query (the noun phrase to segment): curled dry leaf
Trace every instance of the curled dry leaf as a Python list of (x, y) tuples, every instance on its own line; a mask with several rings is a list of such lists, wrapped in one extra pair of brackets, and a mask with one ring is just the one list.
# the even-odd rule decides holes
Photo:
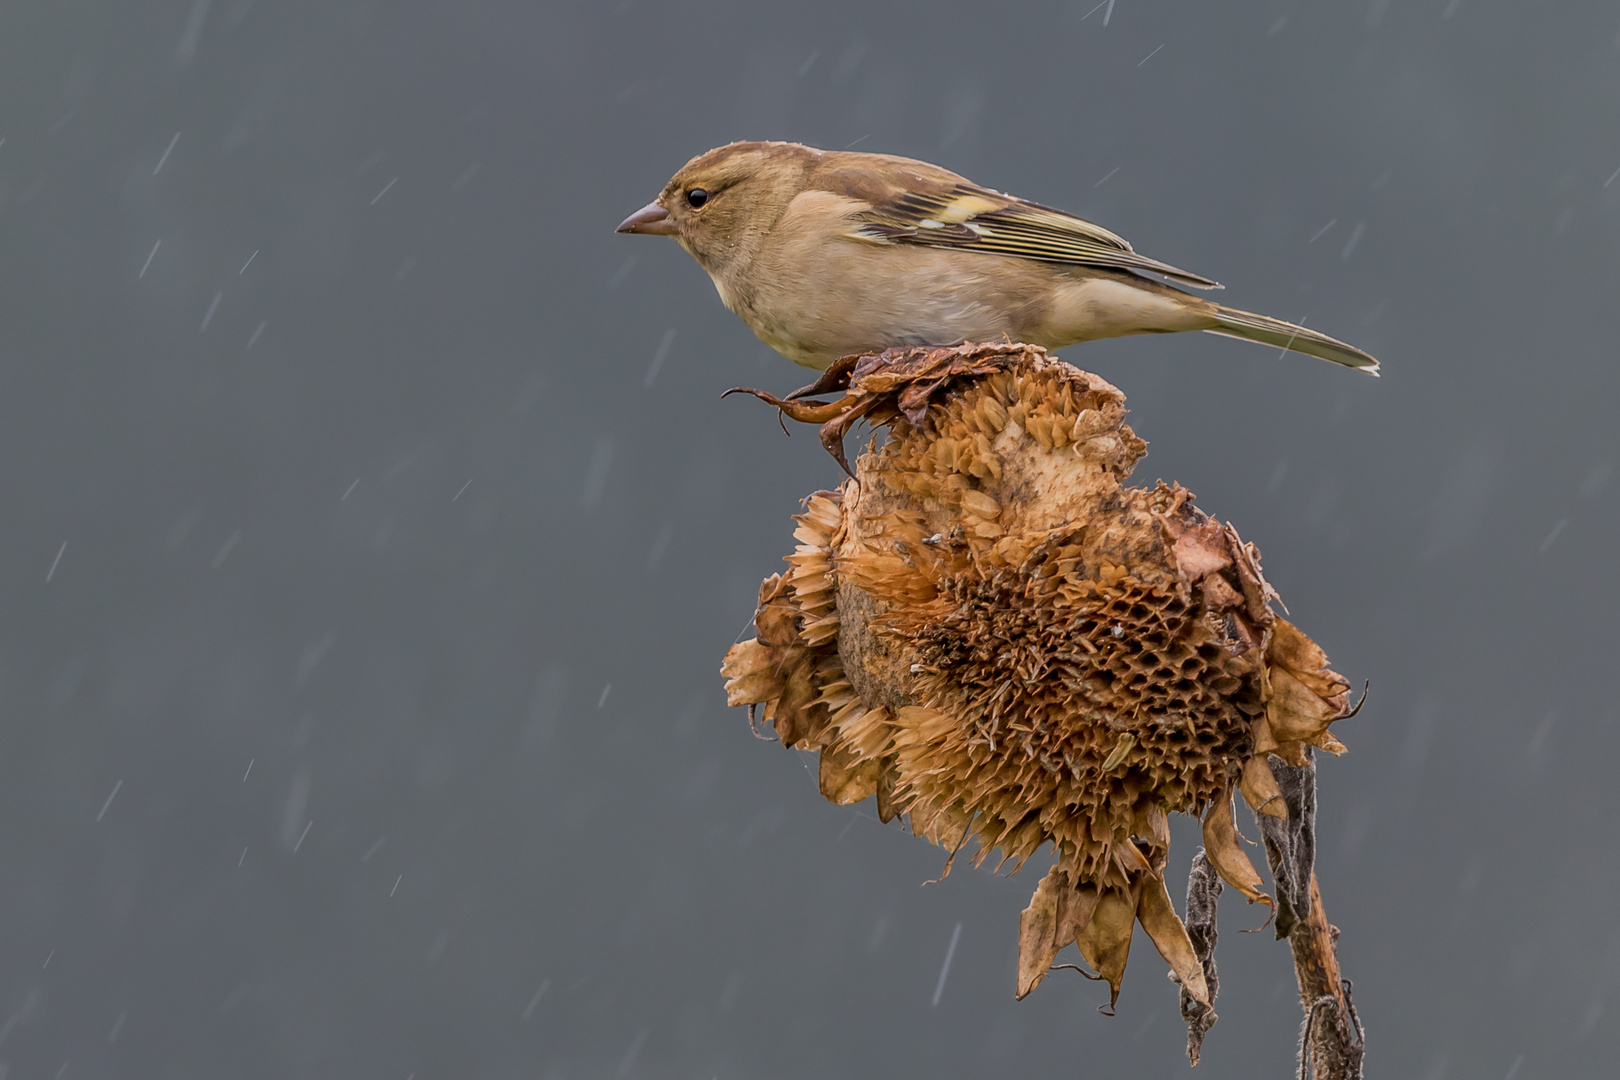
[(1195, 951), (1186, 928), (1176, 913), (1162, 877), (1148, 877), (1142, 881), (1137, 917), (1179, 984), (1200, 1004), (1210, 1004), (1202, 963)]
[(1273, 899), (1262, 890), (1263, 882), (1253, 864), (1241, 846), (1233, 817), (1233, 807), (1230, 793), (1224, 793), (1213, 801), (1204, 816), (1202, 832), (1205, 856), (1222, 880), (1240, 892), (1251, 903), (1260, 902), (1274, 908)]
[(1042, 880), (1020, 920), (1020, 951), (1016, 997), (1021, 1000), (1040, 984), (1061, 948), (1074, 942), (1089, 923), (1098, 902), (1098, 893), (1094, 885), (1073, 886), (1059, 867), (1054, 866)]
[(1265, 753), (1261, 751), (1248, 758), (1242, 766), (1240, 786), (1244, 799), (1255, 812), (1286, 819), (1287, 812), (1281, 791), (1265, 759)]
[(1084, 959), (1110, 985), (1110, 1000), (1103, 1012), (1112, 1016), (1117, 1002), (1130, 948), (1142, 886), (1138, 881), (1125, 888), (1110, 888), (1102, 892), (1091, 918), (1079, 934), (1077, 944)]
[(842, 440), (858, 419), (887, 428), (888, 440), (860, 455), (850, 480), (806, 500), (788, 570), (762, 584), (756, 638), (732, 648), (723, 667), (729, 703), (761, 706), (785, 745), (821, 752), (821, 790), (837, 803), (877, 796), (880, 817), (906, 816), (914, 833), (974, 859), (1021, 864), (1049, 843), (1055, 862), (1022, 916), (1017, 994), (1033, 991), (1063, 945), (1074, 943), (1118, 995), (1134, 924), (1140, 921), (1196, 1007), (1209, 1005), (1203, 963), (1173, 909), (1163, 880), (1170, 812), (1202, 815), (1209, 863), (1249, 900), (1271, 904), (1237, 838), (1230, 812), (1235, 789), (1265, 816), (1287, 818), (1287, 804), (1266, 761), (1306, 762), (1307, 746), (1343, 749), (1327, 727), (1347, 712), (1348, 685), (1309, 638), (1275, 612), (1258, 553), (1232, 526), (1204, 514), (1180, 485), (1124, 486), (1146, 446), (1125, 423), (1124, 396), (1107, 382), (1022, 345), (899, 349), (837, 362), (808, 392), (835, 400), (786, 400), (751, 391), (794, 419), (821, 424), (823, 441), (848, 471)]

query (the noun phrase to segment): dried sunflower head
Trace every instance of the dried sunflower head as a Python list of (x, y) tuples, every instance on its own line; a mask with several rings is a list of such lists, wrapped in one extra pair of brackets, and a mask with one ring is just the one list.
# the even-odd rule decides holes
[(1118, 994), (1134, 925), (1140, 921), (1192, 1002), (1210, 1004), (1205, 969), (1170, 901), (1164, 878), (1171, 812), (1200, 815), (1209, 864), (1252, 902), (1272, 903), (1235, 834), (1234, 790), (1262, 814), (1287, 815), (1267, 756), (1302, 765), (1310, 747), (1343, 752), (1328, 725), (1348, 713), (1348, 685), (1313, 642), (1274, 611), (1255, 547), (1200, 510), (1180, 485), (1123, 486), (1146, 446), (1125, 423), (1124, 395), (1108, 383), (1026, 345), (906, 349), (839, 362), (811, 390), (843, 393), (835, 402), (769, 400), (797, 419), (824, 422), (823, 439), (842, 463), (842, 437), (858, 418), (888, 429), (885, 443), (860, 455), (853, 478), (806, 501), (788, 571), (762, 583), (754, 638), (729, 650), (722, 668), (730, 704), (761, 707), (785, 745), (819, 751), (821, 793), (842, 805), (875, 796), (883, 820), (907, 814), (913, 831), (956, 853), (972, 840), (975, 866), (993, 853), (1017, 867), (1048, 843), (1056, 858), (1022, 918), (1017, 996), (1030, 992), (1070, 941)]

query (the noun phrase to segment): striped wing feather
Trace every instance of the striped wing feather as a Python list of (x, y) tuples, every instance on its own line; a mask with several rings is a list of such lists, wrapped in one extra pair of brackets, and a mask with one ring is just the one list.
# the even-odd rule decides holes
[(1217, 282), (1136, 253), (1126, 240), (1099, 226), (1063, 212), (961, 182), (935, 191), (893, 191), (859, 215), (855, 234), (859, 239), (964, 249), (1051, 262), (1132, 271), (1145, 271), (1198, 288), (1220, 288)]

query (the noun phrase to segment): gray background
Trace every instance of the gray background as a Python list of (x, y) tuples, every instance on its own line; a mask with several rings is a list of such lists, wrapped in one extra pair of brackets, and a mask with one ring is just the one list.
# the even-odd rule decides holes
[[(1618, 1052), (1615, 905), (1616, 373), (1613, 329), (1620, 274), (1620, 13), (1612, 5), (1460, 0), (1224, 4), (1134, 0), (1108, 4), (601, 4), (15, 0), (0, 15), (0, 1076), (19, 1077), (792, 1077), (1185, 1076), (1173, 988), (1141, 939), (1115, 1020), (1097, 1016), (1098, 986), (1061, 972), (1022, 1004), (1012, 999), (1017, 916), (1038, 876), (959, 872), (931, 887), (943, 854), (861, 809), (825, 804), (799, 755), (751, 739), (742, 712), (725, 710), (716, 665), (748, 623), (758, 578), (780, 566), (798, 497), (839, 477), (808, 431), (784, 439), (769, 408), (718, 394), (738, 382), (786, 390), (805, 377), (752, 338), (675, 243), (612, 234), (690, 155), (740, 136), (914, 154), (1109, 225), (1147, 253), (1227, 282), (1226, 301), (1325, 329), (1379, 355), (1383, 380), (1205, 335), (1104, 342), (1065, 354), (1121, 385), (1153, 450), (1136, 478), (1177, 478), (1257, 543), (1295, 617), (1373, 698), (1341, 732), (1353, 752), (1323, 765), (1321, 875), (1380, 1077), (1595, 1076)], [(1220, 1011), (1201, 1076), (1289, 1076), (1297, 1014), (1287, 953), (1231, 902), (1224, 911)], [(937, 1008), (931, 1002), (956, 925), (961, 935)], [(1176, 881), (1197, 844), (1178, 824)]]

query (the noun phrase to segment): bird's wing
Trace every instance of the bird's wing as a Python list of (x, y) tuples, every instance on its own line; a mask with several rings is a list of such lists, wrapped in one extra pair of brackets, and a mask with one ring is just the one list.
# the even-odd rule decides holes
[(970, 250), (1059, 263), (1148, 272), (1197, 288), (1220, 288), (1217, 282), (1136, 253), (1127, 241), (1104, 228), (1063, 212), (974, 185), (950, 174), (939, 176), (909, 174), (901, 184), (888, 177), (858, 177), (840, 169), (840, 192), (863, 200), (870, 208), (855, 214), (852, 237), (869, 242), (905, 243)]

